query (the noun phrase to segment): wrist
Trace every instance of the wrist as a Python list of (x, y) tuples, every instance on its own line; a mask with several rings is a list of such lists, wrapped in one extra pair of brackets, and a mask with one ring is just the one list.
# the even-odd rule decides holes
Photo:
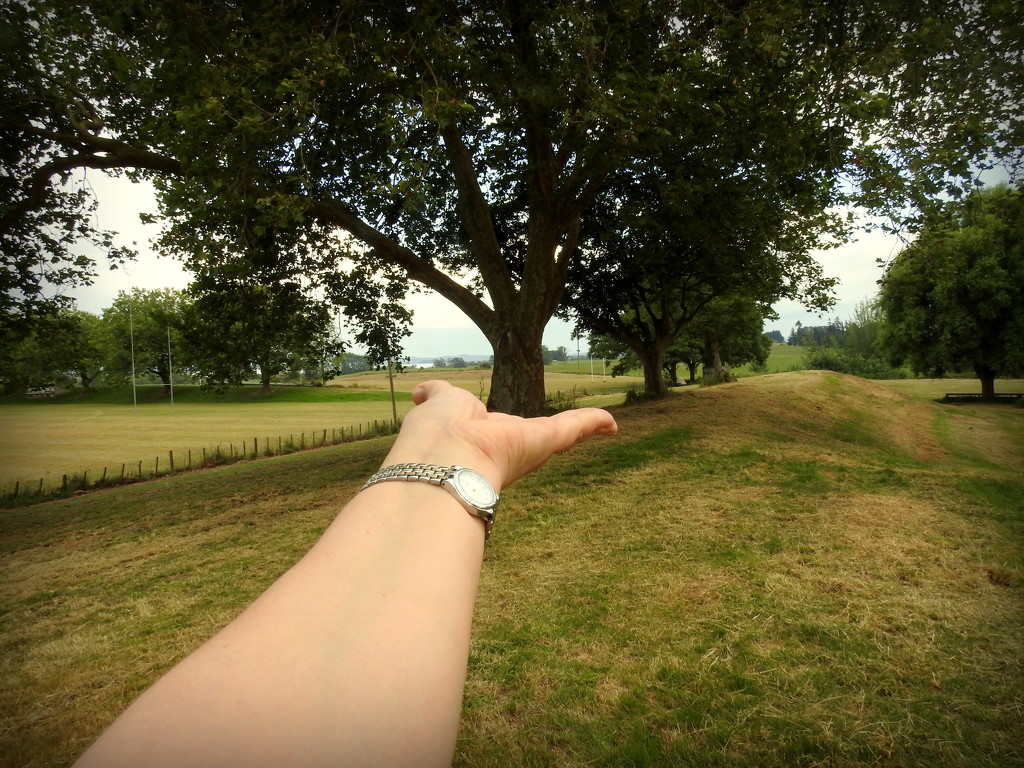
[(439, 465), (416, 462), (387, 465), (369, 478), (362, 490), (369, 488), (378, 484), (394, 481), (405, 481), (420, 482), (442, 487), (452, 495), (470, 514), (480, 518), (485, 523), (485, 539), (490, 536), (496, 509), (500, 499), (493, 486), (485, 476), (473, 469), (457, 465)]
[(383, 463), (382, 468), (398, 464), (418, 463), (442, 466), (459, 466), (474, 470), (484, 476), (498, 493), (504, 486), (504, 476), (495, 462), (480, 451), (456, 444), (450, 443), (439, 445), (420, 443), (414, 444), (410, 441), (403, 441), (400, 436)]

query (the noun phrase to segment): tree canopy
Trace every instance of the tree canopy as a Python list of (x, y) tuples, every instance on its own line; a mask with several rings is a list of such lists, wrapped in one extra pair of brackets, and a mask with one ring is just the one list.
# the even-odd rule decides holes
[(700, 178), (754, 177), (795, 183), (803, 177), (837, 202), (846, 194), (895, 214), (971, 177), (971, 162), (1020, 162), (1021, 21), (1006, 0), (874, 0), (853, 4), (789, 0), (774, 3), (647, 0), (581, 3), (574, 0), (391, 3), (270, 0), (214, 5), (188, 0), (154, 2), (27, 0), (0, 9), (0, 63), (9, 74), (0, 97), (0, 234), (10, 310), (24, 313), (40, 298), (40, 271), (53, 282), (81, 279), (92, 267), (71, 245), (80, 236), (104, 242), (88, 221), (88, 191), (61, 186), (78, 167), (122, 172), (157, 183), (169, 248), (187, 249), (194, 238), (225, 241), (225, 252), (244, 259), (252, 239), (269, 234), (313, 284), (346, 277), (423, 285), (453, 302), (483, 331), (496, 353), (490, 407), (530, 415), (545, 409), (541, 347), (544, 325), (561, 304), (572, 267), (580, 257), (583, 214), (645, 148), (671, 135), (683, 170), (703, 162)]
[(181, 366), (181, 345), (180, 324), (181, 297), (179, 292), (169, 289), (147, 290), (136, 288), (130, 293), (120, 292), (110, 307), (103, 310), (99, 344), (104, 362), (104, 381), (108, 384), (133, 383), (134, 378), (143, 373), (156, 376), (168, 392), (172, 386), (172, 375), (176, 366)]
[(926, 224), (916, 241), (901, 252), (893, 261), (883, 278), (879, 302), (885, 317), (881, 339), (895, 365), (905, 361), (917, 372), (935, 375), (972, 370), (981, 382), (983, 396), (993, 396), (995, 377), (1024, 374), (1024, 199), (1018, 189), (1002, 186), (977, 192), (959, 202), (951, 203)]
[(55, 385), (74, 385), (79, 380), (86, 391), (91, 390), (92, 382), (103, 370), (102, 337), (99, 317), (84, 311), (62, 307), (56, 311), (35, 317), (28, 333), (22, 334), (16, 342), (3, 345), (0, 355), (0, 388), (7, 393), (51, 387)]

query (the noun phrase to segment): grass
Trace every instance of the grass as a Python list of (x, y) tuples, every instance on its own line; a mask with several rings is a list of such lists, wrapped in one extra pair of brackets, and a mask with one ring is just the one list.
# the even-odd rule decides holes
[[(665, 400), (616, 410), (621, 436), (586, 444), (509, 489), (485, 556), (456, 761), (457, 766), (1024, 766), (1024, 676), (1019, 631), (1024, 622), (1024, 450), (1024, 410), (942, 405), (853, 377), (807, 372), (745, 379), (735, 384), (684, 391)], [(0, 765), (67, 765), (98, 731), (155, 678), (229, 620), (303, 553), (386, 453), (389, 438), (226, 467), (0, 514)]]
[[(11, 486), (17, 481), (36, 489), (41, 478), (46, 488), (60, 486), (64, 474), (87, 473), (92, 479), (100, 478), (106, 468), (110, 476), (119, 476), (124, 464), (129, 475), (142, 461), (144, 470), (150, 473), (158, 462), (166, 468), (172, 451), (180, 467), (185, 464), (191, 451), (193, 464), (198, 464), (204, 451), (240, 452), (245, 442), (247, 452), (253, 453), (253, 441), (259, 441), (261, 451), (269, 444), (275, 451), (279, 444), (309, 445), (336, 430), (366, 429), (368, 423), (391, 421), (392, 411), (389, 393), (336, 391), (332, 400), (296, 401), (290, 398), (256, 400), (258, 405), (232, 398), (202, 402), (176, 398), (173, 406), (166, 400), (131, 406), (92, 399), (0, 405), (0, 430), (5, 435), (0, 445), (0, 483)], [(399, 418), (412, 406), (409, 393), (398, 393)]]
[[(0, 488), (10, 493), (18, 482), (23, 489), (60, 488), (65, 474), (91, 478), (119, 477), (123, 467), (129, 476), (141, 460), (145, 474), (168, 465), (172, 451), (180, 467), (190, 461), (197, 465), (204, 453), (241, 451), (244, 442), (251, 454), (254, 440), (276, 451), (278, 445), (308, 445), (335, 430), (363, 429), (373, 421), (389, 422), (393, 416), (387, 374), (372, 372), (337, 379), (328, 387), (276, 387), (267, 395), (257, 387), (237, 387), (213, 394), (191, 386), (175, 387), (173, 404), (161, 387), (139, 387), (137, 408), (132, 406), (131, 388), (102, 388), (91, 394), (72, 392), (51, 400), (28, 400), (23, 397), (9, 397), (0, 403), (0, 430), (6, 438), (0, 443)], [(627, 378), (610, 379), (553, 371), (546, 375), (550, 396), (560, 407), (621, 403), (623, 389), (635, 380)], [(489, 391), (490, 371), (465, 370), (457, 371), (411, 371), (395, 377), (398, 418), (412, 407), (410, 392), (424, 378), (441, 377), (484, 398)]]
[(766, 370), (759, 372), (754, 372), (749, 364), (737, 367), (731, 372), (738, 377), (743, 377), (765, 373), (771, 374), (796, 371), (805, 369), (804, 361), (805, 347), (774, 343), (772, 347), (766, 365)]
[[(947, 393), (968, 394), (981, 392), (981, 386), (978, 378), (943, 378), (941, 379), (914, 379), (894, 380), (888, 384), (898, 390), (911, 396), (929, 400), (940, 400)], [(997, 393), (1024, 393), (1024, 379), (995, 379), (995, 389)]]

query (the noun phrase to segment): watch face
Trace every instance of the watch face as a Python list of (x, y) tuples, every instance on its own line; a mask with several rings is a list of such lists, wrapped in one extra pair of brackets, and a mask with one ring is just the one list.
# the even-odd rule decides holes
[(498, 497), (489, 482), (478, 472), (468, 469), (459, 469), (453, 479), (468, 502), (475, 507), (486, 509), (493, 507), (498, 502)]

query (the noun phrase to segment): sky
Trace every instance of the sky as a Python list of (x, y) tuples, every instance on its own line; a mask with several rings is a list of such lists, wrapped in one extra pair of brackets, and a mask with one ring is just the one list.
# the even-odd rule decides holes
[[(158, 226), (140, 223), (139, 213), (156, 211), (155, 195), (150, 187), (90, 169), (72, 183), (88, 183), (100, 202), (93, 225), (119, 233), (117, 244), (132, 245), (140, 252), (138, 261), (123, 268), (108, 271), (101, 254), (97, 259), (99, 274), (92, 286), (78, 288), (69, 292), (81, 309), (98, 314), (112, 303), (117, 294), (133, 287), (151, 290), (161, 288), (184, 289), (190, 281), (189, 275), (177, 260), (159, 256), (148, 244), (158, 234)], [(766, 321), (765, 331), (778, 330), (786, 337), (798, 321), (804, 325), (823, 325), (833, 318), (849, 320), (858, 304), (875, 296), (883, 268), (877, 261), (887, 262), (898, 253), (903, 244), (897, 237), (877, 232), (862, 233), (848, 245), (815, 254), (827, 276), (839, 279), (835, 307), (824, 315), (808, 312), (798, 302), (784, 301), (774, 307), (780, 319)], [(413, 333), (405, 342), (405, 355), (427, 358), (493, 354), (483, 334), (449, 302), (433, 292), (410, 297), (408, 304), (413, 311)], [(577, 352), (577, 341), (572, 338), (572, 325), (553, 318), (545, 329), (544, 342), (552, 350), (564, 345), (572, 356)], [(585, 339), (579, 348), (586, 355)]]

